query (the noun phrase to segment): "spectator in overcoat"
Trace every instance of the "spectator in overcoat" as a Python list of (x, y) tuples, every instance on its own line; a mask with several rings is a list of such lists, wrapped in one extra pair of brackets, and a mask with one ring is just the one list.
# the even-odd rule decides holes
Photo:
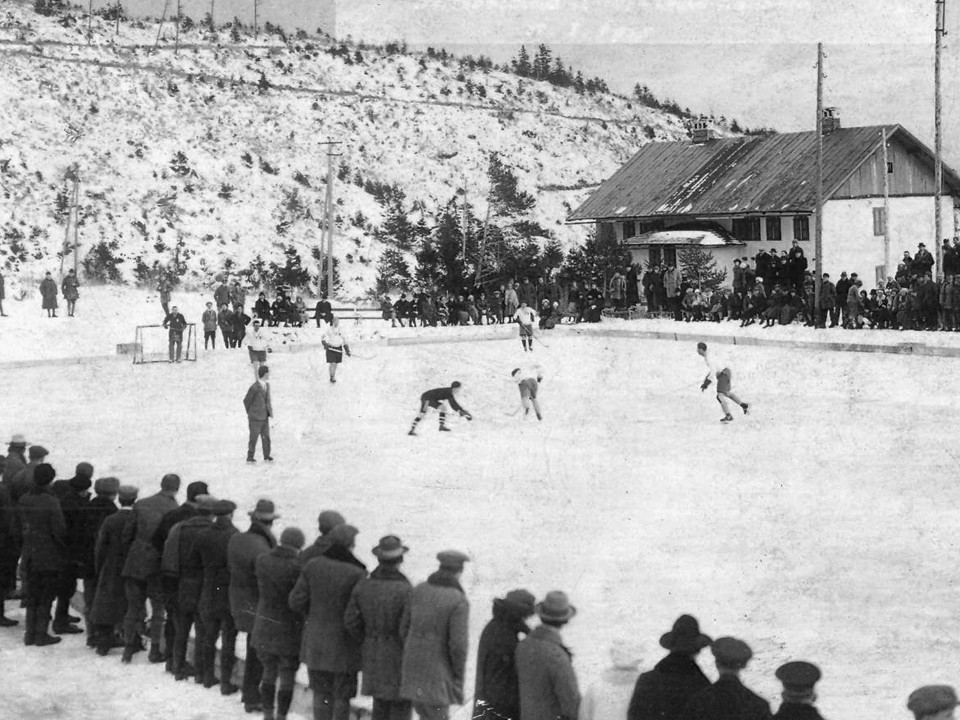
[(271, 529), (275, 519), (281, 517), (276, 513), (274, 503), (266, 498), (257, 501), (254, 511), (248, 513), (251, 519), (249, 528), (246, 532), (234, 534), (230, 539), (227, 550), (228, 567), (230, 574), (229, 596), (231, 611), (237, 630), (246, 634), (246, 649), (241, 700), (247, 713), (261, 711), (260, 690), (262, 667), (252, 641), (252, 634), (258, 601), (258, 593), (256, 573), (256, 561), (259, 556), (272, 550), (277, 544)]
[[(54, 632), (58, 634), (77, 634), (83, 631), (70, 624), (79, 622), (80, 618), (69, 613), (70, 603), (77, 589), (77, 579), (83, 579), (85, 585), (93, 585), (93, 568), (86, 565), (87, 551), (84, 528), (87, 507), (89, 503), (89, 490), (92, 485), (93, 466), (86, 462), (81, 462), (76, 467), (75, 477), (65, 481), (57, 481), (52, 488), (61, 504), (65, 525), (64, 539), (67, 551), (58, 589), (56, 608), (53, 623)], [(64, 486), (56, 487), (62, 482)]]
[[(204, 687), (211, 688), (219, 684), (221, 695), (229, 695), (238, 691), (240, 687), (232, 682), (232, 674), (236, 662), (235, 647), (237, 632), (230, 609), (229, 590), (230, 580), (227, 551), (230, 540), (239, 530), (231, 523), (236, 504), (228, 500), (219, 500), (213, 503), (212, 512), (215, 518), (213, 523), (199, 533), (196, 542), (203, 569), (203, 581), (198, 607), (198, 613), (202, 619), (203, 630), (201, 660), (204, 667), (196, 669), (203, 679)], [(220, 678), (215, 677), (215, 658), (218, 638), (221, 642), (220, 659)]]
[(94, 627), (98, 655), (106, 655), (110, 649), (121, 643), (117, 635), (126, 615), (127, 601), (125, 590), (125, 580), (122, 574), (130, 547), (128, 528), (134, 525), (135, 519), (132, 508), (137, 499), (138, 488), (130, 486), (119, 486), (118, 491), (119, 511), (105, 519), (98, 532), (95, 550), (95, 566), (97, 577), (97, 588), (90, 614), (90, 621)]
[(218, 308), (222, 307), (230, 302), (230, 289), (226, 277), (217, 287), (214, 293), (214, 299), (215, 303)]
[(837, 289), (831, 280), (828, 273), (823, 273), (822, 277), (820, 294), (819, 319), (819, 327), (827, 327), (826, 323), (828, 315), (830, 319), (830, 327), (835, 327), (838, 323), (839, 317), (839, 313), (837, 305)]
[(520, 720), (520, 696), (515, 657), (515, 653), (521, 635), (526, 635), (531, 631), (526, 622), (535, 612), (535, 597), (526, 590), (518, 589), (508, 592), (504, 598), (496, 598), (493, 602), (493, 616), (482, 632), (478, 645), (473, 719), (478, 720)]
[(7, 316), (3, 309), (3, 301), (5, 298), (5, 280), (1, 271), (0, 274), (0, 317), (5, 317)]
[(58, 643), (61, 639), (50, 636), (47, 632), (51, 617), (52, 604), (56, 597), (65, 562), (66, 551), (64, 519), (59, 502), (49, 488), (55, 476), (55, 470), (49, 464), (43, 463), (36, 467), (32, 488), (19, 500), (19, 518), (23, 536), (23, 544), (21, 561), (26, 583), (26, 623), (24, 645), (48, 645)]
[(535, 608), (541, 622), (516, 648), (516, 661), (520, 694), (520, 719), (525, 720), (577, 720), (579, 711), (580, 697), (577, 679), (572, 666), (572, 653), (563, 643), (560, 631), (576, 614), (576, 609), (562, 591), (551, 591)]
[(42, 309), (47, 311), (47, 317), (57, 317), (56, 310), (58, 306), (57, 297), (58, 293), (57, 284), (52, 278), (52, 274), (48, 271), (39, 286), (39, 290), (42, 297)]
[(401, 697), (412, 701), (420, 720), (448, 720), (450, 704), (463, 704), (466, 659), (468, 647), (468, 626), (469, 604), (460, 583), (464, 565), (469, 559), (464, 553), (452, 549), (438, 553), (439, 569), (414, 588), (401, 621), (401, 636), (405, 639), (402, 667)]
[(770, 720), (771, 716), (770, 707), (768, 702), (745, 687), (740, 680), (740, 673), (746, 666), (752, 656), (752, 651), (745, 642), (732, 637), (722, 637), (713, 641), (711, 647), (719, 677), (716, 683), (694, 695), (680, 715), (681, 720)]
[(38, 445), (31, 445), (28, 450), (28, 454), (29, 462), (25, 465), (14, 475), (10, 481), (9, 487), (12, 499), (15, 504), (19, 502), (20, 498), (30, 490), (34, 484), (34, 471), (39, 464), (43, 463), (49, 452), (45, 447)]
[(777, 678), (783, 684), (782, 703), (778, 710), (772, 717), (776, 720), (823, 720), (815, 706), (816, 698), (814, 687), (816, 683), (821, 677), (821, 671), (811, 663), (803, 661), (793, 661), (780, 666), (775, 673)]
[[(14, 434), (8, 446), (8, 452), (2, 475), (2, 481), (12, 493), (12, 480), (27, 464), (25, 453), (27, 442), (22, 434)], [(15, 498), (11, 499), (16, 502)]]
[(84, 556), (83, 563), (89, 573), (89, 577), (84, 577), (84, 611), (87, 633), (87, 646), (96, 647), (97, 636), (91, 617), (97, 586), (99, 582), (95, 554), (98, 535), (105, 520), (117, 512), (117, 498), (121, 482), (115, 477), (104, 477), (96, 480), (93, 486), (95, 495), (88, 503), (84, 517), (83, 534)]
[(910, 268), (913, 273), (921, 277), (931, 272), (934, 265), (934, 259), (932, 255), (926, 248), (924, 243), (919, 243), (917, 252), (914, 257)]
[(314, 720), (348, 720), (350, 715), (350, 701), (357, 693), (357, 675), (361, 667), (361, 644), (346, 631), (344, 616), (353, 588), (367, 573), (364, 565), (352, 553), (358, 529), (343, 523), (332, 530), (329, 536), (331, 545), (321, 557), (312, 559), (304, 565), (300, 576), (289, 597), (290, 607), (305, 617), (305, 623), (301, 646), (301, 661), (307, 666), (313, 695)]
[(303, 550), (300, 555), (300, 561), (302, 566), (314, 558), (322, 556), (331, 546), (331, 541), (328, 534), (336, 527), (346, 522), (343, 516), (338, 512), (334, 510), (324, 510), (319, 513), (318, 520), (319, 534), (315, 542)]
[(236, 348), (237, 344), (235, 340), (234, 329), (235, 320), (233, 312), (226, 303), (220, 306), (217, 316), (217, 323), (221, 331), (223, 342), (225, 348)]
[(911, 693), (907, 702), (907, 707), (914, 715), (915, 720), (947, 720), (953, 717), (953, 712), (958, 704), (956, 692), (952, 686), (946, 685), (930, 685), (919, 688)]
[(160, 564), (161, 556), (151, 542), (153, 534), (166, 513), (177, 508), (176, 496), (180, 486), (180, 477), (175, 474), (166, 474), (161, 480), (161, 490), (154, 495), (137, 501), (133, 510), (133, 521), (126, 526), (126, 534), (122, 541), (130, 548), (123, 569), (127, 602), (127, 613), (124, 619), (124, 634), (125, 646), (122, 661), (129, 664), (139, 644), (139, 629), (146, 616), (146, 601), (150, 602), (151, 610), (149, 631), (151, 643), (149, 660), (156, 663), (165, 661), (161, 646), (164, 628), (165, 606), (163, 582)]
[(7, 596), (15, 589), (17, 568), (19, 561), (20, 547), (19, 524), (16, 515), (16, 511), (8, 487), (0, 482), (0, 628), (17, 626), (18, 621), (6, 617), (4, 605)]
[(75, 313), (76, 302), (79, 297), (79, 293), (78, 288), (79, 284), (75, 269), (70, 269), (67, 274), (63, 279), (61, 285), (61, 292), (67, 304), (68, 316), (73, 317)]
[(278, 546), (268, 553), (259, 555), (256, 560), (256, 573), (258, 588), (258, 604), (252, 632), (252, 641), (263, 667), (260, 689), (260, 696), (265, 719), (285, 720), (292, 701), (295, 677), (299, 664), (300, 647), (303, 625), (300, 616), (289, 607), (288, 599), (302, 570), (298, 555), (305, 542), (304, 534), (299, 528), (288, 527), (281, 533)]
[(530, 307), (537, 307), (537, 295), (536, 288), (531, 281), (529, 277), (523, 279), (523, 281), (518, 290), (518, 297), (521, 304), (525, 302)]
[(204, 350), (208, 348), (209, 343), (214, 350), (216, 347), (216, 332), (218, 325), (218, 320), (217, 313), (213, 306), (212, 302), (207, 302), (206, 307), (201, 317), (204, 333)]
[(660, 645), (669, 652), (651, 671), (641, 674), (634, 689), (627, 716), (628, 720), (675, 720), (694, 694), (711, 686), (709, 681), (696, 663), (694, 658), (705, 647), (711, 643), (711, 638), (700, 632), (699, 622), (691, 615), (682, 615), (675, 622), (672, 629), (660, 638)]
[(390, 535), (382, 538), (372, 552), (380, 562), (368, 578), (361, 579), (353, 589), (344, 618), (347, 630), (362, 646), (362, 694), (373, 697), (372, 720), (409, 720), (413, 711), (410, 701), (400, 698), (400, 691), (403, 644), (400, 633), (400, 623), (413, 586), (400, 570), (400, 566), (408, 549), (397, 536)]

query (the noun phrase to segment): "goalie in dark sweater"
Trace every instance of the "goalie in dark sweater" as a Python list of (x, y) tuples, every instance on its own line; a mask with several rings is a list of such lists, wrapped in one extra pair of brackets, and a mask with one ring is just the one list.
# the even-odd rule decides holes
[(430, 407), (439, 410), (439, 431), (447, 432), (451, 431), (446, 425), (446, 418), (447, 406), (472, 422), (472, 415), (458, 403), (456, 397), (459, 393), (461, 386), (460, 381), (454, 381), (449, 387), (437, 388), (426, 391), (420, 396), (421, 403), (419, 412), (415, 418), (408, 434), (416, 436), (416, 428)]

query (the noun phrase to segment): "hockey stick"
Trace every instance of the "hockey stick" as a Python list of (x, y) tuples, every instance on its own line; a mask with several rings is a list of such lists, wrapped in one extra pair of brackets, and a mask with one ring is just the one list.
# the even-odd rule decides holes
[(549, 349), (549, 346), (541, 340), (539, 336), (535, 334), (533, 334), (530, 336), (537, 340), (544, 348)]

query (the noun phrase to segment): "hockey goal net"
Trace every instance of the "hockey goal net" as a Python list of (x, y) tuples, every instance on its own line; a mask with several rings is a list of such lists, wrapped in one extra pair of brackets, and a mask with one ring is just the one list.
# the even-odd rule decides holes
[[(177, 359), (176, 348), (171, 346), (169, 338), (169, 330), (161, 325), (142, 325), (136, 327), (135, 343), (133, 357), (134, 364), (142, 364), (160, 362), (169, 362)], [(196, 327), (194, 323), (188, 323), (183, 332), (180, 359), (186, 361), (197, 361), (197, 348)]]

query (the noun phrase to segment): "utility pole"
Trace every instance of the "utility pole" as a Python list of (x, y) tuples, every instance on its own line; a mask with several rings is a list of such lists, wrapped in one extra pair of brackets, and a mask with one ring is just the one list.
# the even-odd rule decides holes
[(116, 4), (115, 13), (115, 35), (119, 34), (119, 29), (120, 17), (122, 10), (121, 0), (117, 0)]
[(935, 214), (935, 255), (937, 271), (941, 271), (943, 250), (941, 242), (942, 236), (942, 126), (941, 120), (942, 108), (941, 73), (941, 61), (943, 38), (946, 34), (945, 21), (945, 14), (946, 0), (935, 0), (936, 4), (935, 68)]
[(88, 0), (88, 23), (87, 34), (88, 44), (92, 43), (92, 23), (93, 7), (92, 9), (93, 0)]
[(816, 326), (820, 324), (820, 301), (823, 271), (822, 252), (823, 200), (823, 81), (824, 77), (823, 68), (823, 45), (821, 41), (817, 47), (817, 82), (816, 113), (817, 159), (816, 203), (815, 214), (815, 309), (817, 320)]
[(258, 10), (259, 0), (254, 0), (254, 36), (256, 41), (258, 35)]
[[(333, 198), (333, 185), (335, 176), (334, 172), (333, 159), (340, 156), (333, 152), (335, 145), (340, 145), (340, 141), (327, 141), (318, 144), (327, 146), (327, 156), (328, 162), (325, 201), (325, 238), (321, 236), (320, 248), (321, 253), (320, 279), (319, 283), (322, 296), (323, 292), (323, 279), (324, 269), (326, 269), (326, 290), (328, 297), (332, 296), (334, 285), (333, 242), (335, 216)], [(323, 248), (326, 240), (326, 249)]]
[(155, 52), (158, 47), (161, 35), (163, 24), (165, 20), (168, 7), (169, 3), (169, 0), (165, 0), (164, 5), (163, 11), (158, 25), (158, 31), (155, 43), (154, 50)]
[(214, 16), (215, 4), (215, 0), (211, 0), (210, 5), (210, 29), (209, 27), (211, 33), (215, 31), (215, 21)]
[(465, 174), (464, 177), (464, 190), (463, 201), (462, 224), (462, 254), (465, 270), (467, 260), (466, 251), (468, 228), (468, 184)]
[(491, 198), (488, 197), (488, 202), (478, 257), (475, 281), (475, 287), (479, 287), (481, 283), (484, 255), (486, 250), (489, 227), (492, 205)]
[(65, 179), (70, 185), (68, 192), (68, 209), (64, 245), (61, 255), (60, 272), (60, 279), (62, 283), (64, 262), (69, 252), (73, 252), (73, 266), (76, 273), (79, 269), (78, 220), (79, 188), (80, 182), (77, 164), (69, 166), (65, 174)]
[(890, 196), (888, 163), (887, 131), (885, 127), (881, 130), (882, 161), (884, 204), (884, 276), (890, 275), (891, 265), (890, 249), (891, 245), (890, 218)]
[(175, 21), (175, 55), (178, 55), (179, 45), (179, 29), (181, 18), (181, 0), (177, 0), (176, 16)]

